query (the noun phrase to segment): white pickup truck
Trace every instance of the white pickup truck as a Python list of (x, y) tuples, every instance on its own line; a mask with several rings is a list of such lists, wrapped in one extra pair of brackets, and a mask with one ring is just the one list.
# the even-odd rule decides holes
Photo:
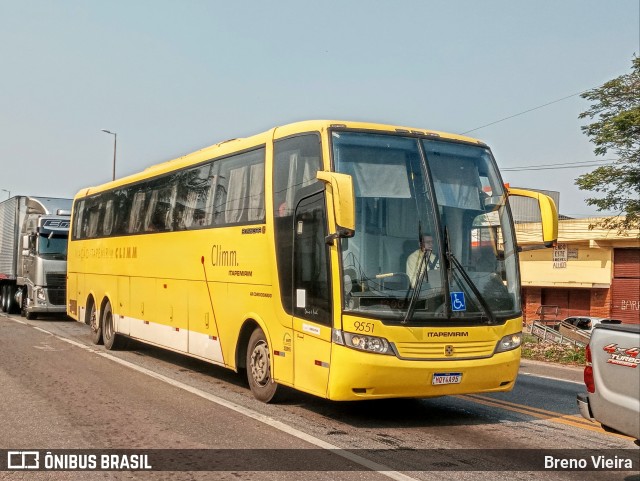
[(636, 444), (640, 445), (640, 325), (600, 323), (593, 329), (589, 343), (586, 349), (586, 366), (584, 372), (584, 378), (588, 393), (577, 395), (577, 403), (582, 415), (589, 420), (600, 422), (605, 430), (617, 432), (636, 438)]

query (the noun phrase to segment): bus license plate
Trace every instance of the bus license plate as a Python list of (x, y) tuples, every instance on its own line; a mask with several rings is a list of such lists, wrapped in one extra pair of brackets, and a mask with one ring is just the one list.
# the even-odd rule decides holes
[(434, 373), (432, 380), (432, 385), (455, 384), (461, 383), (462, 373), (456, 372), (452, 373)]

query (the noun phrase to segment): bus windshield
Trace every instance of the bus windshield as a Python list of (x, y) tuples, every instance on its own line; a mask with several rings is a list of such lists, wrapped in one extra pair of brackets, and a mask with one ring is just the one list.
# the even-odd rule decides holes
[(352, 175), (356, 199), (356, 232), (353, 238), (341, 239), (343, 290), (343, 309), (347, 312), (399, 323), (486, 323), (501, 322), (520, 315), (517, 257), (510, 215), (506, 202), (506, 193), (489, 149), (480, 145), (396, 135), (334, 130), (332, 134), (332, 148), (335, 171)]

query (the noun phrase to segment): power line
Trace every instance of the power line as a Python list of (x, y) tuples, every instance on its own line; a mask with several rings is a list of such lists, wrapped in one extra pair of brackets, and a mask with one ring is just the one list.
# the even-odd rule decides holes
[(542, 164), (527, 166), (507, 167), (499, 169), (503, 172), (509, 171), (510, 172), (522, 171), (551, 170), (586, 167), (594, 167), (610, 165), (616, 161), (616, 159), (603, 159), (601, 160), (575, 162), (552, 164)]
[(533, 108), (529, 109), (495, 121), (475, 128), (461, 133), (460, 135), (465, 135), (469, 133), (513, 118), (548, 106), (565, 100), (583, 94), (593, 89), (588, 89), (583, 91), (569, 95), (565, 97), (555, 100)]

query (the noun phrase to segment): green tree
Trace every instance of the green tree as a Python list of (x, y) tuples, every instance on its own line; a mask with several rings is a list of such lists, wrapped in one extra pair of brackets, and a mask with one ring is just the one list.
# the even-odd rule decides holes
[(612, 164), (599, 167), (589, 173), (579, 176), (575, 182), (579, 189), (598, 193), (599, 197), (587, 198), (587, 205), (596, 206), (599, 211), (617, 212), (617, 216), (606, 218), (594, 225), (623, 232), (640, 228), (640, 57), (634, 56), (631, 73), (623, 75), (581, 95), (593, 103), (589, 109), (578, 116), (582, 119), (587, 118), (595, 121), (580, 128), (595, 145), (594, 154), (601, 156), (611, 153), (616, 155), (617, 159)]

